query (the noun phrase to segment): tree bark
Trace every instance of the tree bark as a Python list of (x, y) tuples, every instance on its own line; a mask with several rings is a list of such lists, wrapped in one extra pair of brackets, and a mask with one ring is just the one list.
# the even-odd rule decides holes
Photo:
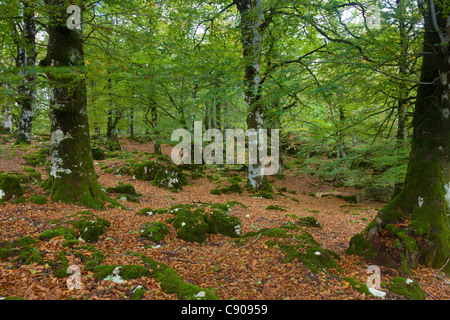
[[(347, 252), (362, 255), (381, 264), (388, 264), (396, 266), (405, 271), (420, 264), (437, 268), (443, 267), (450, 257), (450, 233), (449, 229), (450, 197), (450, 65), (449, 57), (450, 20), (445, 10), (432, 0), (427, 0), (427, 12), (425, 20), (424, 51), (420, 83), (418, 89), (414, 115), (412, 123), (413, 129), (410, 158), (404, 183), (401, 192), (386, 205), (364, 231), (352, 238)], [(447, 264), (445, 271), (450, 273), (450, 264)]]
[(244, 88), (245, 100), (247, 108), (247, 127), (249, 134), (249, 155), (254, 154), (256, 157), (249, 156), (248, 173), (248, 179), (250, 187), (255, 191), (264, 189), (266, 186), (266, 181), (264, 173), (264, 163), (260, 158), (257, 151), (253, 152), (251, 150), (258, 150), (258, 143), (260, 140), (260, 129), (263, 129), (264, 119), (264, 106), (261, 95), (261, 75), (260, 70), (261, 64), (262, 42), (262, 24), (264, 16), (263, 11), (263, 0), (241, 0), (236, 2), (240, 15), (240, 23), (241, 39), (243, 51), (243, 57), (245, 65), (244, 74)]
[(87, 112), (86, 86), (84, 70), (84, 58), (82, 30), (68, 29), (66, 23), (68, 16), (66, 9), (69, 4), (63, 0), (47, 0), (46, 4), (54, 8), (50, 12), (48, 28), (49, 38), (47, 56), (40, 64), (44, 66), (52, 66), (47, 75), (51, 84), (50, 95), (51, 147), (51, 168), (49, 178), (46, 182), (46, 186), (51, 190), (52, 198), (56, 201), (81, 204), (93, 208), (102, 208), (105, 201), (114, 202), (103, 191), (97, 180), (92, 157)]
[(20, 69), (20, 73), (23, 77), (23, 81), (18, 89), (18, 102), (21, 109), (19, 117), (16, 143), (20, 143), (31, 144), (31, 139), (32, 127), (34, 115), (35, 83), (35, 77), (34, 72), (29, 69), (34, 67), (36, 62), (36, 54), (35, 45), (36, 29), (35, 24), (34, 11), (30, 6), (29, 1), (23, 1), (23, 34), (22, 41), (18, 40), (17, 51), (16, 66)]

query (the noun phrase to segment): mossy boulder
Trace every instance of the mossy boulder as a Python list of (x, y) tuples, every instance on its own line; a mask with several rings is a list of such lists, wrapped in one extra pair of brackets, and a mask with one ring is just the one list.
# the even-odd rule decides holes
[(117, 199), (123, 201), (135, 202), (139, 203), (139, 200), (140, 194), (136, 192), (134, 186), (128, 183), (124, 184), (121, 181), (117, 186), (113, 187), (109, 187), (104, 190), (108, 193), (116, 193), (121, 195)]
[(194, 242), (203, 243), (206, 239), (207, 234), (209, 230), (209, 225), (205, 221), (205, 217), (201, 212), (197, 211), (192, 211), (186, 208), (175, 208), (178, 210), (170, 212), (175, 214), (175, 217), (167, 219), (167, 222), (172, 223), (173, 227), (177, 230), (177, 237), (186, 241), (190, 242)]
[(140, 194), (136, 192), (134, 186), (128, 183), (126, 184), (121, 183), (123, 182), (119, 182), (119, 183), (117, 186), (113, 187), (109, 187), (105, 189), (107, 193), (112, 193), (127, 194), (132, 195), (138, 197), (140, 196)]
[(226, 211), (218, 210), (212, 210), (212, 212), (206, 216), (206, 221), (209, 227), (208, 232), (212, 234), (219, 233), (232, 238), (237, 238), (241, 236), (241, 222), (238, 217), (228, 215)]
[(88, 211), (82, 211), (71, 216), (77, 219), (75, 219), (70, 221), (70, 223), (74, 228), (79, 230), (80, 234), (79, 240), (81, 240), (90, 243), (98, 241), (100, 236), (106, 231), (106, 228), (110, 227), (110, 222), (103, 218), (97, 216)]
[(163, 188), (166, 188), (174, 190), (181, 190), (183, 186), (188, 185), (187, 176), (183, 173), (182, 169), (172, 164), (165, 158), (160, 158), (161, 162), (147, 160), (137, 164), (133, 164), (133, 173), (136, 179), (147, 181), (151, 181), (152, 185)]
[(390, 287), (390, 290), (395, 293), (399, 294), (403, 296), (409, 300), (425, 300), (425, 294), (418, 283), (409, 279), (402, 277), (397, 277), (392, 279)]
[(302, 217), (298, 218), (295, 222), (296, 225), (307, 227), (312, 227), (322, 229), (322, 227), (318, 220), (315, 217), (309, 216), (305, 217)]
[(334, 269), (338, 271), (341, 270), (336, 260), (341, 260), (338, 254), (331, 250), (326, 249), (316, 246), (311, 247), (307, 248), (304, 252), (299, 250), (290, 252), (285, 258), (285, 262), (289, 262), (296, 259), (303, 264), (315, 274), (321, 271), (327, 272), (328, 269)]
[(146, 239), (147, 239), (158, 242), (162, 240), (169, 232), (168, 228), (167, 227), (164, 223), (160, 222), (150, 222), (145, 224), (144, 225), (140, 231), (140, 236)]
[(233, 238), (237, 238), (241, 236), (241, 223), (238, 217), (228, 215), (228, 210), (232, 208), (237, 202), (232, 202), (225, 204), (203, 204), (198, 207), (188, 204), (182, 204), (174, 206), (169, 209), (168, 213), (176, 216), (167, 220), (177, 231), (177, 236), (186, 241), (203, 243), (205, 240), (208, 234), (214, 234), (219, 233)]
[(24, 191), (22, 187), (18, 178), (12, 175), (8, 174), (0, 174), (0, 203), (8, 201), (14, 198), (19, 198), (23, 196), (24, 195)]

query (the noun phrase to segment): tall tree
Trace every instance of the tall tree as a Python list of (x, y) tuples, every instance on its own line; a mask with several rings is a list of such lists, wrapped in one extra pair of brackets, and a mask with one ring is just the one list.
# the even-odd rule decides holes
[(398, 265), (403, 268), (413, 268), (419, 263), (441, 269), (446, 263), (446, 271), (450, 272), (450, 234), (449, 218), (450, 208), (450, 51), (450, 7), (448, 2), (428, 0), (423, 3), (419, 1), (425, 20), (424, 26), (423, 59), (413, 120), (413, 135), (411, 145), (411, 152), (403, 188), (378, 214), (363, 232), (351, 238), (348, 253), (360, 254), (383, 263)]
[[(241, 37), (243, 57), (245, 65), (244, 74), (244, 88), (245, 100), (247, 108), (247, 127), (249, 131), (249, 154), (258, 154), (258, 152), (252, 152), (252, 150), (258, 150), (259, 135), (259, 130), (263, 129), (264, 119), (264, 104), (262, 98), (260, 82), (261, 82), (262, 33), (263, 32), (264, 4), (264, 0), (241, 0), (236, 2), (240, 17), (240, 23)], [(248, 167), (248, 180), (251, 187), (255, 190), (259, 190), (265, 187), (264, 165), (259, 156), (253, 157), (250, 156)]]
[(18, 128), (16, 142), (30, 144), (31, 142), (31, 136), (34, 113), (35, 83), (35, 72), (31, 69), (35, 66), (36, 60), (36, 47), (35, 49), (36, 34), (35, 15), (34, 10), (30, 1), (27, 0), (22, 2), (23, 9), (23, 21), (19, 25), (19, 31), (15, 33), (21, 37), (17, 41), (17, 50), (16, 65), (23, 78), (18, 90), (18, 103), (21, 109), (18, 124)]
[[(49, 9), (48, 31), (49, 37), (47, 55), (41, 62), (41, 66), (49, 66), (47, 74), (51, 84), (50, 93), (51, 147), (51, 170), (47, 185), (51, 191), (54, 200), (66, 202), (79, 203), (94, 208), (102, 207), (104, 201), (112, 200), (106, 195), (97, 181), (93, 163), (86, 104), (86, 83), (84, 71), (83, 28), (68, 29), (67, 22), (69, 16), (66, 11), (70, 3), (64, 0), (47, 0), (46, 4)], [(81, 12), (85, 9), (81, 6)]]

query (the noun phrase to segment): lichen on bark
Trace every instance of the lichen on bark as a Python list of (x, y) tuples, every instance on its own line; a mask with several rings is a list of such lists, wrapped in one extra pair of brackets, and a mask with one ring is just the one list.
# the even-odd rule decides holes
[(105, 201), (117, 204), (114, 200), (107, 196), (97, 181), (92, 157), (87, 112), (86, 83), (84, 69), (84, 58), (82, 29), (68, 29), (66, 23), (68, 17), (64, 0), (46, 0), (48, 4), (54, 6), (56, 10), (50, 12), (48, 28), (49, 40), (47, 52), (47, 56), (41, 61), (40, 66), (51, 66), (46, 71), (51, 84), (49, 95), (51, 130), (51, 167), (49, 177), (45, 185), (49, 189), (53, 199), (57, 201), (77, 203), (93, 208), (102, 208)]
[[(431, 10), (431, 2), (429, 2), (427, 15), (425, 22), (424, 51), (430, 53), (424, 56), (413, 121), (413, 135), (411, 145), (411, 152), (405, 179), (402, 189), (378, 214), (365, 230), (351, 239), (347, 253), (363, 255), (367, 258), (386, 264), (397, 266), (402, 271), (407, 272), (409, 268), (414, 268), (419, 264), (439, 268), (446, 266), (445, 272), (450, 273), (450, 236), (449, 214), (450, 200), (450, 120), (448, 116), (450, 87), (450, 56), (449, 45), (442, 45), (433, 23), (433, 14)], [(440, 9), (434, 19), (438, 25), (442, 26), (441, 30), (448, 29), (450, 20)]]

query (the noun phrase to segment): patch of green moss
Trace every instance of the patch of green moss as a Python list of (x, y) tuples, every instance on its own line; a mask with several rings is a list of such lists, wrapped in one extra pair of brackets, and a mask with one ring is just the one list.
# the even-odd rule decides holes
[(353, 289), (361, 293), (363, 293), (367, 295), (371, 295), (371, 292), (370, 292), (368, 287), (367, 284), (362, 283), (350, 277), (344, 277), (343, 280), (347, 281), (351, 285)]
[(312, 216), (308, 216), (306, 217), (302, 217), (298, 218), (295, 222), (296, 225), (308, 227), (313, 227), (317, 228), (322, 229), (322, 227), (318, 220), (314, 217)]
[(206, 222), (209, 227), (208, 232), (214, 234), (219, 233), (232, 238), (237, 238), (241, 236), (241, 223), (238, 217), (228, 215), (225, 210), (213, 210), (210, 214), (206, 216)]
[[(207, 234), (214, 233), (219, 233), (231, 237), (240, 237), (241, 233), (241, 222), (237, 217), (228, 215), (228, 210), (239, 202), (230, 202), (226, 204), (203, 204), (194, 210), (194, 206), (181, 204), (170, 208), (169, 213), (176, 216), (167, 220), (177, 230), (177, 236), (182, 239), (188, 241), (201, 243), (205, 241)], [(204, 210), (208, 207), (212, 208), (212, 210)]]
[(82, 240), (89, 243), (98, 241), (100, 236), (106, 231), (106, 228), (110, 227), (110, 222), (103, 218), (97, 216), (88, 211), (81, 211), (71, 216), (76, 218), (75, 220), (71, 220), (70, 223), (74, 228), (79, 230), (80, 234), (80, 240)]
[(13, 175), (9, 174), (0, 174), (0, 203), (8, 201), (14, 198), (18, 198), (23, 196), (24, 195), (24, 191), (22, 187), (18, 178)]
[(57, 278), (64, 278), (68, 276), (69, 275), (67, 271), (67, 270), (69, 266), (69, 262), (66, 256), (66, 252), (64, 250), (60, 250), (57, 256), (58, 260), (50, 260), (46, 262), (52, 267), (53, 271), (53, 275)]
[(156, 214), (162, 214), (167, 213), (168, 209), (164, 208), (157, 209), (153, 209), (149, 207), (142, 209), (135, 213), (138, 215), (150, 216)]
[(137, 278), (150, 276), (150, 271), (145, 267), (138, 265), (98, 265), (93, 270), (95, 278), (98, 280), (108, 280), (119, 281), (137, 279)]
[(47, 198), (46, 196), (38, 195), (34, 195), (29, 198), (30, 202), (31, 202), (35, 204), (42, 205), (46, 203), (47, 202)]
[(266, 199), (272, 199), (274, 198), (272, 193), (271, 192), (263, 191), (255, 195), (255, 197), (260, 197)]
[(123, 182), (119, 182), (119, 183), (117, 186), (113, 187), (109, 187), (104, 190), (109, 193), (113, 193), (126, 194), (138, 197), (140, 196), (140, 194), (136, 192), (134, 186), (128, 183), (126, 184), (121, 183)]
[(334, 269), (340, 271), (340, 267), (336, 261), (340, 259), (339, 255), (331, 250), (326, 249), (315, 246), (306, 249), (305, 252), (291, 250), (285, 258), (285, 262), (290, 262), (295, 259), (296, 259), (303, 264), (315, 274), (321, 271), (325, 272), (329, 269)]
[(209, 228), (208, 224), (205, 221), (204, 217), (201, 213), (193, 211), (186, 209), (182, 209), (175, 212), (175, 217), (167, 219), (167, 222), (172, 223), (173, 227), (177, 230), (177, 237), (186, 241), (190, 242), (194, 242), (203, 243), (206, 239)]
[(49, 150), (48, 148), (40, 148), (40, 149), (34, 152), (27, 154), (26, 154), (21, 157), (27, 162), (25, 163), (33, 167), (41, 166), (45, 165), (47, 161), (47, 157), (50, 155)]
[(283, 211), (287, 211), (287, 210), (279, 206), (275, 205), (270, 205), (265, 208), (268, 210), (274, 210)]
[(85, 270), (90, 271), (94, 271), (95, 267), (101, 264), (105, 257), (103, 253), (91, 245), (89, 244), (84, 246), (80, 248), (85, 249), (90, 251), (93, 253), (87, 257), (83, 257), (82, 260), (85, 261)]
[(151, 276), (155, 278), (159, 282), (161, 287), (166, 293), (171, 294), (176, 294), (179, 300), (218, 300), (218, 297), (216, 296), (210, 291), (188, 283), (184, 282), (174, 270), (166, 265), (158, 262), (146, 256), (141, 256), (144, 263), (150, 267), (151, 271)]
[(55, 228), (56, 229), (43, 231), (38, 237), (39, 240), (47, 241), (53, 238), (58, 236), (62, 236), (67, 240), (74, 240), (77, 238), (77, 234), (75, 230), (74, 229), (62, 226), (58, 226)]
[(141, 237), (154, 241), (158, 242), (162, 240), (169, 232), (168, 228), (167, 227), (164, 223), (160, 222), (152, 223), (154, 222), (150, 222), (145, 224), (144, 225), (141, 229), (140, 234)]
[(141, 285), (137, 287), (136, 287), (133, 291), (132, 295), (131, 300), (140, 300), (142, 299), (145, 292), (147, 290), (145, 286), (141, 286)]
[(217, 195), (221, 195), (222, 193), (220, 189), (215, 188), (210, 190), (210, 194)]
[(418, 283), (411, 280), (407, 280), (406, 278), (402, 277), (393, 278), (390, 286), (390, 290), (395, 293), (402, 295), (409, 300), (425, 300), (425, 294)]
[[(10, 242), (6, 241), (0, 241), (0, 260), (7, 259), (19, 255), (24, 254), (22, 257), (22, 262), (28, 258), (29, 254), (26, 254), (26, 252), (31, 252), (35, 249), (29, 246), (36, 243), (35, 239), (29, 236), (26, 236)], [(38, 259), (37, 255), (35, 258)]]

